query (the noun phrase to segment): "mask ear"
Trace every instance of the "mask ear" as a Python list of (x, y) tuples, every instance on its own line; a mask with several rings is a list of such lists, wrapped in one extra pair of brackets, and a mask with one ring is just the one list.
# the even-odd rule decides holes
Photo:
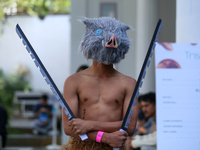
[(131, 28), (131, 27), (125, 24), (123, 24), (123, 28), (125, 31), (133, 28)]
[(85, 19), (79, 21), (83, 22), (86, 26), (90, 26), (94, 24), (93, 20), (88, 18), (83, 18)]

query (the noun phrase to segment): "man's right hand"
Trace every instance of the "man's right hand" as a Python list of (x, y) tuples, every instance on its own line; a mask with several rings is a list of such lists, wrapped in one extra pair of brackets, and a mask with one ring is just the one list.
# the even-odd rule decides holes
[(115, 148), (119, 148), (123, 147), (127, 138), (128, 134), (127, 132), (118, 131), (114, 131), (116, 132), (108, 133), (104, 132), (103, 136), (102, 137), (102, 142), (105, 143), (109, 144), (111, 147)]

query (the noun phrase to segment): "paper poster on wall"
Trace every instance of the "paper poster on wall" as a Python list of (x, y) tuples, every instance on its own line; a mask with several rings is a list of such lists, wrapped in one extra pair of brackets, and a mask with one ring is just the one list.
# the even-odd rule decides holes
[(178, 43), (158, 43), (156, 47), (155, 56), (156, 78), (156, 93), (157, 127), (157, 150), (186, 150), (191, 149), (196, 150), (200, 150), (200, 43), (196, 44)]

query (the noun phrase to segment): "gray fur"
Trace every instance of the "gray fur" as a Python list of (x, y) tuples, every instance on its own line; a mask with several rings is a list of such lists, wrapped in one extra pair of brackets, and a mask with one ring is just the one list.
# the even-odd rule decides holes
[[(80, 50), (84, 55), (87, 59), (92, 59), (100, 63), (109, 64), (113, 64), (117, 63), (122, 59), (124, 58), (126, 53), (128, 52), (130, 43), (130, 39), (127, 37), (126, 30), (130, 29), (130, 27), (122, 23), (115, 19), (108, 17), (104, 17), (100, 18), (96, 18), (94, 19), (86, 18), (82, 21), (86, 26), (86, 32), (81, 42), (80, 46)], [(106, 48), (104, 43), (108, 42), (113, 34), (116, 36), (117, 41), (119, 45), (117, 49), (113, 48)], [(96, 30), (100, 28), (103, 30), (102, 34), (98, 35), (96, 35)], [(122, 36), (120, 29), (121, 31), (122, 29), (123, 35)]]

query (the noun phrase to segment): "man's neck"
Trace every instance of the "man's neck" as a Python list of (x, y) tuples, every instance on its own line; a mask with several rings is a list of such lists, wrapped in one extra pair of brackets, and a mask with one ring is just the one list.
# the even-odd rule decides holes
[(95, 61), (93, 61), (93, 63), (91, 67), (90, 66), (92, 74), (95, 75), (102, 77), (107, 77), (112, 76), (115, 72), (116, 71), (113, 67), (113, 64), (108, 65), (101, 63), (99, 63)]

